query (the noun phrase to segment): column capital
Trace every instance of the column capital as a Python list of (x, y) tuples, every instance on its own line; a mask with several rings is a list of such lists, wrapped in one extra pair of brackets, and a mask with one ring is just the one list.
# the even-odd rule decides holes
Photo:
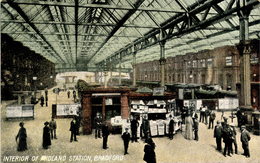
[(166, 41), (164, 40), (159, 42), (160, 46), (163, 46), (164, 47), (166, 43)]

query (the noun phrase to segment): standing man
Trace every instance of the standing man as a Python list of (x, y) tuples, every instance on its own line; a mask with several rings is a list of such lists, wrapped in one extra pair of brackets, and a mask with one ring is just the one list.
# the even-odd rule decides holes
[[(56, 134), (56, 129), (57, 127), (56, 122), (53, 117), (52, 119), (49, 123), (50, 130), (51, 134), (51, 139), (54, 139), (52, 138), (57, 139)], [(54, 136), (53, 134), (54, 132)]]
[(170, 117), (169, 128), (169, 139), (172, 140), (173, 139), (174, 125), (174, 121), (172, 117), (172, 115), (168, 116)]
[(143, 127), (143, 131), (145, 139), (145, 143), (147, 143), (148, 137), (150, 135), (148, 135), (150, 131), (150, 125), (146, 115), (144, 115), (143, 122), (142, 123)]
[(103, 143), (103, 149), (107, 149), (108, 147), (107, 148), (107, 143), (109, 132), (107, 124), (107, 123), (106, 121), (102, 128)]
[(205, 112), (205, 117), (204, 115), (205, 119), (205, 123), (207, 126), (208, 122), (208, 116), (210, 115), (210, 111), (206, 105)]
[(124, 155), (129, 154), (128, 152), (127, 152), (130, 139), (130, 133), (128, 132), (128, 128), (125, 128), (125, 132), (123, 133), (122, 138), (124, 142)]
[(94, 118), (95, 126), (95, 139), (96, 139), (98, 138), (96, 137), (101, 138), (100, 133), (100, 132), (102, 125), (102, 117), (101, 119), (100, 113), (97, 113), (96, 117)]
[(236, 115), (237, 117), (237, 123), (239, 128), (241, 128), (242, 116), (242, 115), (241, 111), (238, 107)]
[(69, 99), (70, 97), (70, 93), (69, 89), (67, 93), (68, 97)]
[(48, 106), (48, 90), (49, 89), (45, 88), (45, 95), (46, 107)]
[(216, 138), (217, 150), (220, 151), (222, 150), (221, 140), (222, 138), (222, 134), (223, 128), (220, 123), (220, 121), (217, 121), (217, 125), (215, 126), (214, 133), (214, 138)]
[(42, 108), (44, 104), (44, 99), (43, 94), (40, 98), (41, 103), (40, 104)]
[(136, 121), (136, 117), (135, 116), (131, 122), (131, 126), (132, 136), (132, 144), (134, 140), (136, 143), (137, 141), (137, 131), (139, 124), (137, 120)]
[(71, 135), (70, 142), (72, 142), (73, 141), (73, 137), (75, 142), (76, 140), (77, 142), (76, 135), (77, 128), (76, 124), (77, 126), (76, 121), (76, 117), (75, 115), (72, 121), (71, 120), (70, 127)]
[(204, 123), (205, 114), (205, 110), (206, 110), (205, 106), (202, 105), (200, 108), (200, 122)]
[(243, 156), (244, 154), (246, 157), (250, 157), (249, 148), (249, 142), (251, 138), (248, 131), (247, 131), (245, 126), (243, 126), (245, 125), (241, 126), (242, 131), (241, 133), (241, 137), (242, 147), (244, 150)]
[(223, 140), (225, 144), (224, 152), (223, 154), (226, 158), (226, 152), (228, 149), (228, 156), (230, 156), (231, 158), (230, 152), (231, 154), (232, 140), (232, 135), (233, 137), (231, 129), (229, 125), (230, 124), (226, 124), (226, 126), (227, 127), (223, 128)]
[(216, 115), (214, 111), (212, 110), (210, 114), (209, 120), (209, 124), (208, 129), (210, 129), (211, 127), (211, 123), (212, 125), (212, 129), (213, 129), (214, 121), (216, 117)]
[(232, 123), (231, 122), (230, 126), (232, 133), (232, 139), (231, 152), (233, 155), (233, 143), (235, 147), (235, 154), (237, 154), (237, 148), (236, 135), (235, 127), (233, 126), (236, 126)]
[(197, 118), (194, 118), (194, 122), (193, 120), (194, 124), (194, 128), (193, 126), (194, 130), (194, 136), (195, 136), (194, 140), (198, 141), (198, 131), (199, 123)]
[(74, 89), (73, 92), (74, 104), (76, 101), (76, 91)]

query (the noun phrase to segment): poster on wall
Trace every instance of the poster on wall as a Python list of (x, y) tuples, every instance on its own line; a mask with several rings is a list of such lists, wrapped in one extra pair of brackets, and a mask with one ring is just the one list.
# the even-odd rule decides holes
[(57, 107), (57, 111), (56, 115), (59, 116), (75, 115), (77, 115), (78, 112), (80, 107), (81, 107), (81, 104), (58, 104)]
[(7, 106), (6, 118), (33, 118), (34, 116), (34, 105), (15, 105), (11, 106)]

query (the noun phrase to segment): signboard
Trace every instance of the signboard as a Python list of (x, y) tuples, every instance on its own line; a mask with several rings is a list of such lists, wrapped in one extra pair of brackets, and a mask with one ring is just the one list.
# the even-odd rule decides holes
[(57, 106), (56, 115), (59, 116), (75, 115), (77, 115), (78, 112), (80, 107), (81, 107), (81, 104), (57, 104)]
[(154, 88), (153, 92), (153, 96), (163, 96), (164, 95), (165, 87), (156, 87), (158, 88)]
[(184, 94), (184, 90), (183, 89), (179, 89), (178, 91), (179, 99), (183, 99)]
[(34, 105), (10, 105), (12, 106), (7, 106), (7, 111), (6, 118), (34, 118)]

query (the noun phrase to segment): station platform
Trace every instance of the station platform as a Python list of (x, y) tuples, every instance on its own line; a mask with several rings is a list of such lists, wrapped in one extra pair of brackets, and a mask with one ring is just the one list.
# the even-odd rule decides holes
[[(124, 145), (120, 135), (110, 135), (108, 138), (108, 150), (102, 150), (102, 138), (95, 139), (94, 130), (92, 135), (81, 135), (77, 136), (78, 142), (70, 142), (70, 130), (69, 132), (71, 118), (65, 119), (55, 119), (57, 123), (57, 139), (53, 139), (50, 148), (46, 150), (42, 148), (42, 138), (44, 122), (51, 120), (52, 104), (66, 104), (73, 103), (73, 97), (67, 98), (67, 92), (60, 92), (58, 96), (54, 93), (51, 88), (48, 92), (48, 106), (41, 107), (39, 103), (35, 105), (35, 115), (34, 119), (18, 119), (6, 120), (6, 106), (15, 101), (1, 101), (1, 162), (65, 162), (63, 163), (72, 162), (80, 163), (83, 162), (121, 162), (128, 163), (144, 162), (143, 159), (144, 154), (143, 150), (145, 144), (143, 140), (139, 140), (139, 142), (129, 143), (128, 155), (124, 155)], [(251, 158), (247, 158), (242, 155), (243, 151), (240, 139), (241, 134), (238, 128), (236, 126), (238, 148), (238, 153), (231, 156), (224, 157), (223, 154), (216, 150), (216, 142), (213, 136), (213, 129), (209, 129), (204, 123), (199, 123), (199, 129), (198, 133), (199, 137), (199, 141), (191, 140), (186, 140), (184, 137), (184, 132), (178, 132), (174, 136), (173, 140), (168, 139), (168, 137), (154, 137), (153, 139), (156, 145), (155, 151), (157, 162), (171, 163), (174, 162), (224, 162), (259, 162), (260, 158), (259, 152), (260, 150), (260, 136), (254, 135), (250, 133), (251, 139), (249, 145)], [(22, 120), (25, 124), (24, 125), (27, 131), (27, 142), (28, 150), (21, 152), (17, 152), (17, 145), (15, 138), (19, 129), (19, 124)], [(216, 119), (214, 123), (216, 124), (216, 120), (221, 120), (221, 112), (216, 112)], [(232, 112), (225, 112), (225, 115), (229, 116)], [(236, 119), (234, 119), (234, 124), (236, 125)], [(221, 147), (224, 147), (223, 142)], [(231, 118), (227, 121), (230, 122)]]

